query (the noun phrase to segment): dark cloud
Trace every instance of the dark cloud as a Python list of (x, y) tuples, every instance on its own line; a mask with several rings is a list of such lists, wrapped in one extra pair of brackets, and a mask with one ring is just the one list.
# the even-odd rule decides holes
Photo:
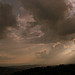
[[(64, 1), (66, 0), (40, 0), (42, 1), (38, 0), (18, 0), (21, 1), (25, 9), (31, 13), (29, 14), (32, 14), (37, 23), (41, 25), (41, 30), (46, 34), (40, 38), (39, 38), (35, 40), (38, 44), (38, 42), (45, 42), (47, 43), (55, 40), (55, 41), (59, 39), (60, 40), (62, 39), (63, 40), (67, 39), (67, 35), (68, 36), (75, 33), (75, 23), (74, 19), (75, 21), (75, 17), (73, 14), (73, 17), (69, 18), (67, 18), (67, 15), (69, 15), (68, 10), (71, 10), (72, 9), (72, 5), (70, 4), (66, 4), (69, 3)], [(33, 42), (34, 40), (30, 41)]]
[(61, 25), (57, 27), (59, 27), (58, 33), (59, 32), (60, 35), (65, 35), (74, 34), (75, 32), (75, 23), (74, 19), (75, 21), (75, 16), (73, 16), (73, 17), (68, 19), (64, 21), (63, 20), (61, 24), (58, 25)]
[(15, 27), (17, 23), (16, 18), (16, 17), (13, 13), (13, 7), (9, 4), (4, 4), (0, 2), (0, 39), (4, 38), (6, 35), (6, 31), (8, 27)]
[(39, 1), (32, 0), (21, 0), (25, 8), (30, 10), (30, 12), (34, 15), (35, 19), (42, 20), (40, 21), (45, 20), (46, 20), (50, 22), (52, 21), (54, 23), (58, 21), (58, 20), (63, 18), (64, 16), (64, 11), (67, 10), (67, 6), (65, 2), (62, 0), (57, 0), (59, 1), (53, 0), (46, 0), (48, 1), (44, 0), (40, 0), (42, 1), (38, 0)]

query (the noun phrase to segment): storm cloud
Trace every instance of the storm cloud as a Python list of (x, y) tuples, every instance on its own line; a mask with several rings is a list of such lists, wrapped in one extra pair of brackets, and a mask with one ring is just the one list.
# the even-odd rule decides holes
[[(38, 0), (39, 1), (35, 0), (19, 0), (17, 1), (21, 1), (24, 8), (32, 15), (33, 15), (33, 17), (35, 20), (41, 27), (42, 32), (46, 33), (45, 34), (45, 35), (37, 39), (36, 38), (36, 43), (41, 42), (47, 43), (51, 41), (54, 41), (56, 39), (54, 38), (55, 36), (57, 41), (58, 39), (61, 40), (65, 40), (69, 39), (66, 37), (70, 37), (68, 36), (71, 35), (75, 33), (75, 23), (74, 19), (75, 21), (75, 17), (73, 14), (71, 17), (67, 17), (70, 16), (70, 12), (72, 9), (73, 8), (71, 3), (67, 0), (40, 0), (42, 1)], [(70, 39), (72, 38), (71, 36)]]
[(7, 28), (10, 27), (16, 27), (17, 24), (16, 17), (13, 13), (13, 7), (9, 4), (4, 4), (0, 2), (0, 39), (1, 39), (5, 38), (7, 33), (5, 32), (7, 32)]
[[(75, 60), (75, 20), (75, 15), (74, 6), (71, 2), (70, 4), (70, 0), (0, 0), (1, 1), (0, 4), (0, 64), (7, 65), (7, 64), (9, 65), (20, 64), (24, 63), (25, 65), (28, 64), (48, 64), (46, 65), (62, 64), (75, 63), (74, 58)], [(19, 26), (18, 27), (18, 28), (15, 27)]]

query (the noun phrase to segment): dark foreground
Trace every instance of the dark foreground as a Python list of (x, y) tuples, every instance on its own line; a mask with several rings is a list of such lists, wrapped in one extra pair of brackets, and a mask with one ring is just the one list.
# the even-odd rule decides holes
[(56, 66), (52, 67), (48, 66), (46, 67), (42, 67), (32, 68), (27, 70), (19, 71), (13, 74), (14, 75), (75, 75), (75, 65), (67, 65), (63, 66), (65, 65), (59, 65), (61, 66)]
[[(3, 74), (1, 73), (0, 74), (1, 75), (75, 75), (75, 65), (74, 64), (72, 65), (64, 65), (54, 66), (40, 67), (33, 68), (27, 69), (19, 69), (21, 70), (12, 69), (8, 68), (9, 72), (5, 71), (8, 72)], [(1, 69), (0, 71), (1, 72)]]

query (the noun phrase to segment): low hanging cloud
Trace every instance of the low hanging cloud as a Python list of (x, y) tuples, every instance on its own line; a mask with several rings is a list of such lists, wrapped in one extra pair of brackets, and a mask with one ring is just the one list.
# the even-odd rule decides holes
[(7, 33), (5, 32), (7, 32), (7, 28), (10, 27), (16, 27), (17, 25), (16, 17), (13, 13), (13, 7), (9, 4), (4, 4), (0, 2), (0, 39), (1, 39), (5, 38)]
[[(40, 0), (42, 1), (38, 0), (17, 0), (21, 2), (24, 8), (28, 11), (29, 11), (29, 13), (33, 15), (33, 17), (37, 23), (41, 26), (41, 31), (45, 33), (46, 34), (41, 37), (37, 39), (31, 40), (31, 42), (35, 42), (36, 40), (36, 43), (41, 43), (39, 42), (48, 43), (52, 41), (62, 40), (66, 40), (70, 39), (69, 40), (73, 37), (74, 37), (74, 35), (69, 38), (68, 39), (69, 35), (71, 35), (75, 33), (75, 23), (74, 19), (75, 21), (75, 17), (73, 14), (71, 17), (67, 17), (71, 14), (68, 13), (70, 12), (72, 8), (72, 4), (68, 1), (70, 0), (56, 0), (58, 1), (54, 0)], [(55, 36), (56, 38), (56, 39), (54, 38)]]

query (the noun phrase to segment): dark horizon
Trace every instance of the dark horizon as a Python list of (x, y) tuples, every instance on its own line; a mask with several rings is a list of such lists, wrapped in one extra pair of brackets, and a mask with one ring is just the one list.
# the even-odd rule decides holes
[(45, 75), (74, 75), (75, 73), (75, 64), (68, 64), (70, 65), (66, 64), (68, 65), (64, 65), (50, 66), (17, 66), (11, 67), (13, 66), (7, 67), (0, 67), (0, 74), (3, 75), (42, 75), (40, 74)]

